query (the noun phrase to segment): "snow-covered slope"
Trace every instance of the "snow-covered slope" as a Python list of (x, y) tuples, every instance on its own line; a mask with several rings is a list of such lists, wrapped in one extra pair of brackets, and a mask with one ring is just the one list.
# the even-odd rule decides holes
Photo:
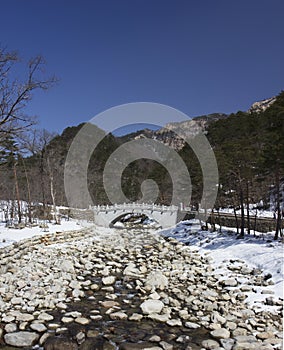
[(40, 235), (44, 235), (46, 233), (53, 233), (67, 231), (72, 231), (79, 230), (84, 227), (90, 226), (91, 224), (87, 222), (83, 221), (78, 221), (74, 220), (66, 221), (62, 220), (60, 225), (50, 223), (46, 224), (48, 227), (33, 226), (35, 227), (27, 227), (20, 229), (7, 228), (4, 223), (0, 223), (0, 248), (31, 237)]

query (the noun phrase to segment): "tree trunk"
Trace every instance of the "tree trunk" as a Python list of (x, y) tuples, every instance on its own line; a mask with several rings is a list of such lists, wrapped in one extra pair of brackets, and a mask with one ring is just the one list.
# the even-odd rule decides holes
[(249, 183), (247, 180), (246, 185), (246, 198), (247, 214), (247, 233), (250, 234), (250, 219), (249, 204), (250, 204), (249, 201)]
[(42, 197), (43, 213), (43, 217), (45, 220), (46, 216), (46, 202), (44, 178), (44, 148), (41, 152), (40, 169), (40, 175), (41, 187)]
[(240, 233), (239, 238), (244, 238), (245, 224), (245, 218), (244, 201), (243, 190), (241, 184), (240, 185), (240, 198), (241, 214), (241, 222)]
[(197, 216), (199, 221), (200, 227), (200, 229), (203, 229), (202, 219), (201, 214), (198, 206), (197, 212)]
[(257, 216), (257, 208), (256, 210), (254, 220), (254, 237), (256, 233)]
[(21, 206), (20, 197), (18, 181), (16, 166), (17, 166), (17, 162), (15, 162), (13, 166), (14, 178), (15, 184), (15, 188), (17, 201), (18, 219), (18, 223), (20, 224), (22, 220)]
[(277, 167), (276, 172), (276, 224), (274, 240), (277, 240), (279, 236), (279, 232), (281, 235), (281, 219), (280, 200), (280, 181), (279, 174), (279, 170)]
[(32, 211), (31, 196), (30, 185), (28, 176), (27, 171), (25, 165), (24, 159), (22, 157), (22, 161), (24, 169), (27, 186), (28, 198), (28, 216), (29, 222), (31, 225), (32, 221)]
[(237, 214), (235, 206), (234, 208), (234, 212), (236, 225), (237, 231), (237, 235), (239, 235), (239, 226)]
[(216, 231), (215, 218), (214, 212), (214, 208), (212, 208), (211, 215), (211, 231), (214, 232)]
[(204, 213), (204, 217), (205, 223), (206, 231), (208, 231), (208, 226), (207, 211), (207, 202), (205, 197), (205, 204)]
[(53, 176), (54, 175), (50, 174), (50, 188), (52, 200), (53, 206), (54, 215), (55, 223), (58, 224), (59, 224), (57, 214), (56, 204), (55, 200), (55, 196), (53, 180)]
[(220, 214), (220, 210), (219, 207), (217, 212), (218, 214), (219, 231), (221, 234), (222, 231), (222, 227)]
[(60, 224), (58, 215), (57, 214), (56, 203), (55, 198), (54, 181), (53, 173), (51, 169), (49, 159), (47, 159), (48, 169), (49, 169), (50, 187), (50, 191), (52, 200), (54, 215), (55, 222), (56, 224)]

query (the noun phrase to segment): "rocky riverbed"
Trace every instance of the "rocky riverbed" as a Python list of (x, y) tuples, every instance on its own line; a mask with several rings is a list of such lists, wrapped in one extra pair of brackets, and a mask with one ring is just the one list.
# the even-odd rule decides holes
[[(268, 294), (266, 302), (274, 305), (274, 312), (255, 310), (245, 304), (246, 292), (253, 290), (254, 286), (267, 286), (270, 282), (258, 271), (238, 262), (237, 268), (229, 269), (226, 275), (214, 271), (209, 254), (202, 256), (191, 247), (178, 242), (172, 238), (163, 238), (153, 231), (133, 230), (109, 230), (99, 231), (94, 227), (80, 231), (54, 234), (23, 241), (0, 250), (0, 349), (34, 349), (39, 348), (47, 350), (140, 349), (150, 350), (191, 349), (260, 350), (280, 349), (282, 342), (282, 318), (283, 300), (275, 300)], [(247, 286), (239, 283), (244, 278), (248, 281)]]

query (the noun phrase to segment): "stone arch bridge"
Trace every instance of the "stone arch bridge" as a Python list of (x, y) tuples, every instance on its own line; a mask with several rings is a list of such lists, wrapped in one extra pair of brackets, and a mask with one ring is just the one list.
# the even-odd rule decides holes
[(174, 206), (169, 206), (149, 204), (129, 203), (125, 204), (118, 204), (102, 206), (100, 205), (91, 208), (94, 212), (94, 220), (95, 224), (105, 227), (111, 227), (114, 222), (118, 221), (122, 217), (128, 214), (136, 213), (143, 214), (150, 218), (154, 220), (163, 228), (174, 226), (177, 222), (178, 211), (178, 207)]

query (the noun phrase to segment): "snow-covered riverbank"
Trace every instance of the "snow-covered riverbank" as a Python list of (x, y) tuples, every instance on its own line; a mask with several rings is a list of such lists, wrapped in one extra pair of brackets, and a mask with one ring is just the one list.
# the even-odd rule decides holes
[[(175, 227), (161, 232), (162, 236), (173, 237), (179, 241), (196, 248), (200, 254), (208, 254), (213, 258), (212, 265), (219, 271), (223, 273), (231, 269), (238, 270), (238, 265), (242, 262), (252, 268), (261, 270), (268, 280), (275, 282), (264, 289), (254, 287), (254, 292), (247, 292), (248, 296), (247, 300), (250, 304), (264, 309), (264, 302), (269, 291), (273, 292), (272, 294), (276, 298), (283, 298), (283, 281), (284, 277), (283, 266), (284, 259), (283, 252), (283, 243), (273, 240), (274, 232), (263, 234), (258, 232), (256, 236), (250, 235), (246, 235), (244, 239), (237, 239), (236, 230), (223, 228), (222, 233), (214, 232), (202, 231), (197, 221), (192, 220), (181, 222)], [(250, 282), (249, 279), (243, 279), (241, 283), (246, 284)]]
[(93, 224), (85, 221), (71, 220), (68, 221), (62, 220), (60, 226), (52, 223), (47, 223), (43, 226), (32, 226), (19, 229), (7, 228), (4, 223), (0, 223), (0, 248), (4, 247), (19, 241), (33, 237), (52, 233), (68, 231), (76, 230), (80, 230), (82, 228), (91, 226)]

